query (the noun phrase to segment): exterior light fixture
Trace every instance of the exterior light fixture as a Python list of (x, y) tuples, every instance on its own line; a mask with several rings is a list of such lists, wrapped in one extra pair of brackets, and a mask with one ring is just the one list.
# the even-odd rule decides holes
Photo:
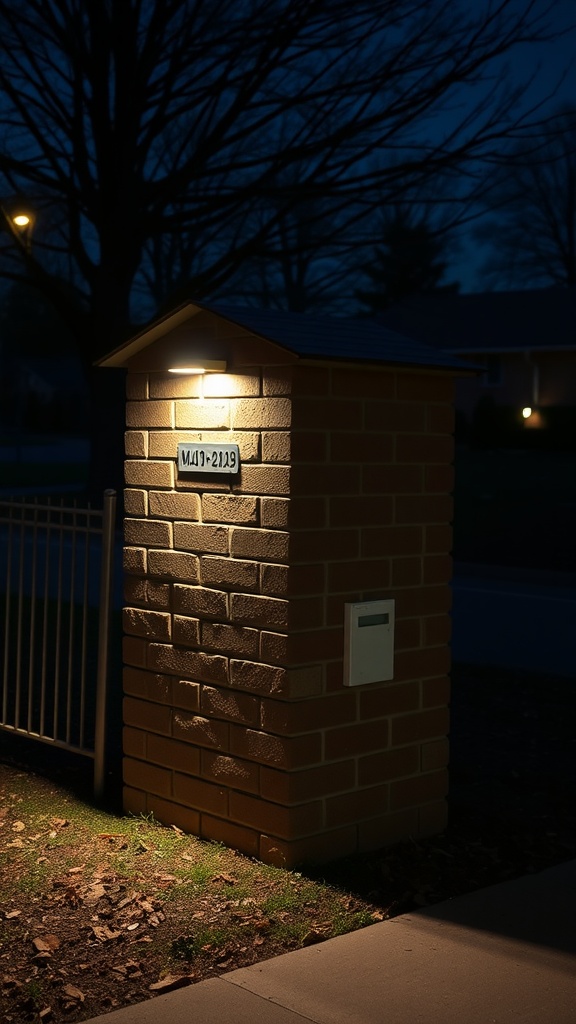
[(522, 409), (522, 415), (524, 419), (527, 419), (531, 417), (533, 412), (532, 408), (527, 406)]
[(12, 217), (12, 221), (15, 226), (19, 228), (25, 228), (29, 226), (31, 222), (30, 218), (27, 214), (23, 213), (22, 214), (18, 214)]
[(169, 367), (168, 372), (177, 374), (192, 375), (201, 375), (209, 373), (226, 373), (226, 362), (219, 360), (202, 360), (202, 363), (190, 366), (183, 366)]

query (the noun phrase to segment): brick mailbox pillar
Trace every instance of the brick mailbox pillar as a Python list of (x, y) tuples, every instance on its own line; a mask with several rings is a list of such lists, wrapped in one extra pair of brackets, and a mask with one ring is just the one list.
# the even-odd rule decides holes
[[(446, 824), (453, 393), (454, 369), (435, 354), (405, 363), (387, 357), (385, 344), (372, 359), (302, 356), (297, 339), (292, 348), (269, 327), (258, 336), (245, 325), (251, 311), (245, 309), (241, 327), (213, 311), (193, 306), (168, 319), (103, 361), (103, 365), (128, 365), (127, 389), (124, 656), (124, 798), (127, 811), (153, 813), (159, 820), (281, 866), (328, 859), (440, 831)], [(343, 683), (344, 604), (383, 598), (395, 599), (394, 678), (351, 688)], [(241, 464), (238, 475), (196, 475), (177, 471), (177, 445), (183, 442), (238, 444)], [(176, 376), (166, 371), (166, 354), (183, 341), (194, 351), (207, 341), (228, 364), (227, 374)], [(291, 318), (295, 337), (307, 318)]]

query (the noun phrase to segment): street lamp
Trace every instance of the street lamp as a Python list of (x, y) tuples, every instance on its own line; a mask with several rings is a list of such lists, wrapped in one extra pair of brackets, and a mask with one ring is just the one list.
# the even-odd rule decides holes
[(21, 207), (16, 207), (16, 211), (8, 209), (2, 204), (0, 210), (4, 221), (13, 236), (25, 249), (27, 253), (31, 252), (32, 231), (34, 223), (34, 218), (32, 213), (27, 211)]

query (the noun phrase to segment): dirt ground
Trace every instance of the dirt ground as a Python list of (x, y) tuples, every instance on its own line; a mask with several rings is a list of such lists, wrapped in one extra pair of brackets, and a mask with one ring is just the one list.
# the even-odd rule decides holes
[(400, 845), (308, 871), (286, 872), (269, 868), (222, 848), (139, 819), (127, 819), (95, 809), (65, 787), (76, 779), (65, 766), (49, 778), (34, 771), (13, 753), (0, 764), (0, 1019), (8, 1024), (75, 1022), (302, 946), (479, 888), (542, 869), (576, 856), (574, 803), (576, 715), (576, 687), (572, 680), (458, 666), (453, 671), (449, 827), (444, 835)]

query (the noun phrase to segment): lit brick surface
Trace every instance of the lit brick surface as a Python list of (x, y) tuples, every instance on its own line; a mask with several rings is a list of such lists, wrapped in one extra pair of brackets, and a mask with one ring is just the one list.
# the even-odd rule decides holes
[[(161, 373), (129, 373), (126, 440), (125, 659), (125, 805), (283, 866), (338, 856), (437, 831), (445, 826), (448, 731), (452, 484), (453, 382), (449, 374), (333, 365), (265, 365), (244, 372), (176, 381)], [(344, 602), (384, 598), (396, 600), (395, 668), (393, 681), (346, 689), (342, 681)], [(238, 476), (179, 477), (175, 462), (179, 442), (236, 443), (242, 454)], [(211, 337), (236, 338), (240, 351), (265, 352), (267, 344), (212, 318)], [(198, 329), (208, 324), (208, 314), (200, 315)]]

